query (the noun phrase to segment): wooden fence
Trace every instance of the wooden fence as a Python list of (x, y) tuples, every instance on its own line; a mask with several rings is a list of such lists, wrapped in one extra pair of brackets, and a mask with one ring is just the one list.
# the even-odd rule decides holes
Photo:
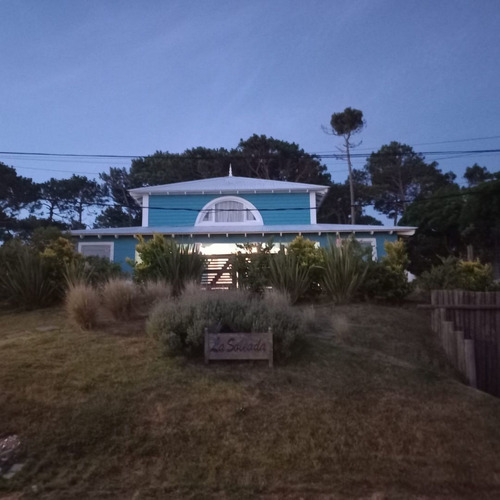
[(472, 386), (496, 396), (500, 396), (500, 292), (470, 292), (455, 290), (440, 290), (431, 292), (432, 322), (432, 329), (439, 337), (448, 358), (458, 371), (462, 373), (468, 383)]

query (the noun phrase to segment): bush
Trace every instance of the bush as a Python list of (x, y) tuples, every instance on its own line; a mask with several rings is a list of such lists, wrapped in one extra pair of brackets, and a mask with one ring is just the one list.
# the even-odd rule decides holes
[(79, 257), (64, 263), (64, 268), (63, 275), (67, 286), (73, 286), (77, 284), (90, 284), (96, 286), (103, 284), (113, 278), (119, 278), (125, 276), (119, 264), (111, 262), (106, 258), (94, 256), (85, 256), (77, 255)]
[(237, 283), (239, 288), (248, 290), (254, 294), (262, 294), (266, 288), (270, 286), (269, 274), (271, 254), (271, 251), (274, 245), (271, 239), (264, 244), (251, 244), (237, 245), (240, 249), (237, 253), (232, 255), (231, 260), (231, 267), (233, 278), (233, 283)]
[(139, 299), (139, 292), (137, 287), (132, 281), (121, 278), (111, 278), (104, 286), (102, 292), (102, 299), (104, 307), (110, 312), (114, 319), (119, 320), (127, 320), (132, 317), (137, 308), (137, 303)]
[(409, 262), (404, 241), (400, 240), (395, 242), (386, 242), (384, 246), (386, 253), (381, 262), (372, 262), (368, 267), (366, 278), (362, 286), (361, 293), (366, 296), (374, 298), (392, 301), (402, 301), (412, 290), (412, 285), (408, 282), (408, 278), (406, 272)]
[(433, 266), (429, 271), (425, 271), (418, 279), (418, 286), (427, 291), (441, 289), (461, 289), (471, 291), (485, 291), (493, 287), (493, 271), (490, 264), (481, 264), (479, 260), (473, 261), (466, 261), (460, 260), (454, 257), (441, 258), (441, 265)]
[(204, 267), (204, 257), (195, 249), (193, 245), (179, 245), (172, 239), (167, 239), (163, 236), (158, 234), (154, 234), (152, 240), (146, 241), (142, 236), (138, 236), (139, 243), (136, 248), (139, 258), (139, 262), (133, 263), (135, 279), (140, 282), (144, 282), (150, 280), (162, 280), (167, 282), (172, 288), (172, 292), (175, 296), (180, 295), (186, 283), (192, 280), (200, 280)]
[(83, 329), (92, 329), (97, 323), (98, 312), (101, 300), (98, 292), (90, 285), (81, 283), (79, 284), (69, 286), (66, 296), (65, 308), (69, 318)]
[(304, 298), (318, 296), (321, 292), (321, 288), (320, 284), (324, 267), (323, 252), (321, 248), (316, 245), (316, 243), (301, 236), (297, 236), (289, 245), (287, 248), (287, 253), (295, 256), (302, 267), (306, 267), (309, 271), (310, 279), (310, 286), (303, 296)]
[(308, 325), (303, 315), (291, 307), (285, 298), (270, 300), (254, 297), (243, 291), (194, 291), (173, 301), (157, 304), (150, 315), (147, 324), (147, 333), (159, 340), (166, 354), (172, 356), (182, 353), (191, 356), (200, 356), (203, 352), (205, 327), (212, 332), (262, 332), (271, 327), (273, 334), (275, 359), (282, 360), (289, 358), (292, 354), (297, 337), (306, 333)]
[(368, 267), (366, 277), (360, 291), (363, 296), (371, 298), (397, 302), (402, 300), (412, 291), (413, 287), (408, 281), (407, 274), (403, 271), (398, 271), (386, 265), (382, 262), (373, 262)]
[(52, 305), (61, 297), (58, 283), (53, 281), (52, 268), (47, 263), (37, 252), (18, 241), (14, 240), (4, 244), (1, 248), (0, 255), (2, 266), (0, 273), (0, 296), (10, 304), (16, 307), (20, 307), (28, 310)]
[(323, 251), (324, 265), (324, 270), (322, 278), (322, 286), (329, 297), (336, 303), (347, 303), (351, 301), (358, 290), (364, 282), (368, 266), (366, 253), (356, 241), (352, 238), (340, 240), (338, 245), (331, 239), (328, 245)]

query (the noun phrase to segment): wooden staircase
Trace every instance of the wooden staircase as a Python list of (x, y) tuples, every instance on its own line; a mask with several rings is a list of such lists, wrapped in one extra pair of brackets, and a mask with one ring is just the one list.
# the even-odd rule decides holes
[(211, 289), (227, 289), (233, 287), (233, 281), (231, 271), (230, 255), (214, 255), (212, 256), (207, 256), (206, 259), (205, 268), (202, 275), (201, 282), (201, 286)]

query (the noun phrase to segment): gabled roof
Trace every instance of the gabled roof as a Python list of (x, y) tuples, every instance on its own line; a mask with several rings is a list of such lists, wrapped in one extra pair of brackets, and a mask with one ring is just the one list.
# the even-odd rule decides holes
[(231, 194), (254, 193), (281, 193), (314, 192), (325, 194), (328, 190), (328, 186), (282, 181), (243, 177), (228, 176), (224, 177), (219, 177), (147, 187), (142, 187), (129, 190), (131, 195), (138, 200), (144, 195), (175, 194)]

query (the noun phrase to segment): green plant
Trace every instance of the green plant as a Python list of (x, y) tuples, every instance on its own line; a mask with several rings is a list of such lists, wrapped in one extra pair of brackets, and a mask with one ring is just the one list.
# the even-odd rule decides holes
[(0, 273), (0, 295), (12, 305), (26, 309), (34, 309), (51, 305), (60, 298), (60, 290), (57, 283), (53, 281), (52, 269), (42, 257), (35, 251), (19, 242), (8, 242), (2, 248), (2, 262), (3, 268)]
[(83, 283), (79, 283), (74, 285), (70, 285), (66, 294), (65, 307), (68, 317), (75, 323), (84, 329), (91, 329), (96, 326), (98, 314), (101, 298), (95, 288), (90, 285)]
[(386, 253), (381, 262), (370, 262), (368, 266), (366, 278), (360, 290), (362, 295), (373, 298), (391, 301), (400, 301), (406, 297), (412, 290), (413, 286), (409, 283), (406, 271), (409, 261), (404, 241), (400, 240), (393, 242), (385, 242), (384, 246)]
[(493, 271), (490, 264), (481, 264), (480, 260), (470, 261), (466, 261), (460, 260), (454, 257), (449, 257), (445, 259), (441, 258), (442, 264), (434, 266), (428, 271), (426, 271), (418, 278), (418, 286), (427, 291), (438, 289), (462, 289), (472, 291), (484, 291), (490, 289), (493, 285)]
[(246, 289), (255, 294), (262, 294), (266, 288), (270, 286), (269, 275), (271, 252), (274, 245), (271, 239), (263, 245), (262, 243), (238, 245), (239, 249), (237, 253), (232, 255), (231, 260), (231, 267), (233, 279), (240, 289)]
[(122, 278), (113, 278), (104, 284), (102, 291), (102, 299), (103, 305), (111, 314), (115, 320), (127, 320), (131, 318), (136, 310), (139, 297), (139, 291), (136, 285), (132, 281)]
[(314, 242), (301, 236), (298, 236), (288, 245), (287, 250), (288, 253), (295, 256), (302, 267), (306, 267), (309, 271), (310, 279), (310, 284), (309, 289), (302, 295), (305, 297), (314, 297), (321, 293), (321, 288), (320, 284), (323, 271), (323, 253), (320, 247)]
[(458, 269), (460, 277), (460, 287), (466, 290), (477, 291), (486, 291), (492, 287), (494, 278), (492, 265), (488, 263), (482, 264), (479, 260), (469, 261), (460, 260), (458, 263)]
[(330, 239), (327, 247), (323, 249), (324, 263), (324, 270), (322, 280), (322, 285), (327, 295), (336, 303), (347, 303), (351, 301), (357, 291), (363, 283), (366, 275), (367, 270), (366, 253), (356, 241), (352, 238), (346, 239), (338, 239), (337, 242)]
[(147, 322), (147, 333), (159, 340), (165, 353), (171, 356), (181, 353), (192, 356), (202, 355), (204, 340), (204, 329), (214, 332), (253, 332), (266, 331), (270, 326), (273, 332), (275, 359), (282, 360), (289, 358), (292, 354), (297, 338), (306, 333), (310, 322), (299, 311), (291, 307), (286, 299), (272, 300), (250, 295), (244, 291), (193, 291), (174, 300), (156, 305), (151, 313)]
[(163, 236), (158, 234), (154, 234), (152, 239), (147, 241), (141, 236), (137, 237), (139, 242), (136, 248), (139, 257), (139, 261), (133, 264), (135, 279), (140, 282), (144, 282), (148, 280), (162, 280), (168, 283), (172, 288), (172, 292), (175, 296), (180, 295), (187, 281), (199, 280), (204, 268), (204, 257), (195, 249), (193, 245), (179, 245), (172, 239), (167, 239)]
[(490, 289), (493, 284), (493, 274), (491, 265), (487, 264), (482, 264), (478, 261), (463, 261), (453, 257), (449, 257), (445, 259), (441, 258), (442, 264), (432, 267), (429, 271), (425, 271), (418, 279), (418, 286), (423, 289), (429, 291), (435, 289), (461, 289), (473, 291), (482, 291)]
[(275, 288), (288, 295), (292, 304), (294, 304), (310, 290), (311, 286), (311, 274), (310, 269), (307, 265), (303, 265), (294, 253), (286, 253), (283, 248), (279, 253), (272, 255), (269, 264), (269, 272), (270, 284)]
[(459, 275), (457, 266), (458, 260), (456, 257), (450, 256), (446, 258), (440, 258), (441, 264), (431, 267), (431, 269), (422, 273), (418, 279), (418, 286), (423, 289), (429, 291), (435, 289), (452, 289), (459, 288)]
[(50, 273), (50, 278), (62, 299), (67, 285), (67, 280), (66, 273), (69, 268), (76, 268), (83, 260), (83, 256), (76, 251), (73, 243), (63, 236), (60, 236), (55, 239), (48, 241), (40, 255)]

